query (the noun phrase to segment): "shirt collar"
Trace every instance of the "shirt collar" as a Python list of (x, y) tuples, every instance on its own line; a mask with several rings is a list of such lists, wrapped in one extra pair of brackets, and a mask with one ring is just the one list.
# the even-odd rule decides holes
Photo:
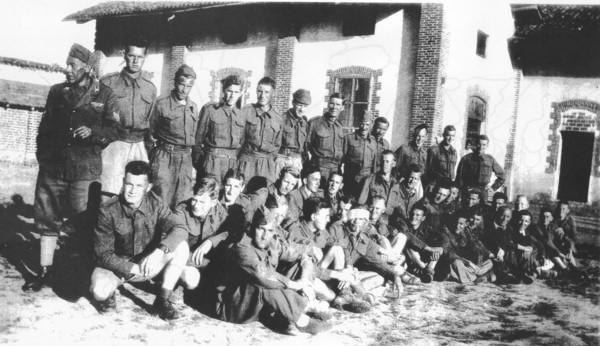
[(129, 218), (133, 218), (134, 215), (136, 211), (138, 211), (145, 215), (149, 215), (151, 213), (151, 209), (150, 202), (148, 196), (148, 192), (143, 198), (141, 203), (139, 207), (136, 209), (131, 207), (124, 199), (122, 195), (119, 197), (124, 214)]
[(186, 104), (185, 105), (181, 104), (175, 97), (171, 91), (169, 98), (170, 108), (171, 112), (172, 111), (180, 107), (186, 107), (192, 110), (193, 110), (193, 103), (187, 96), (185, 100)]
[(132, 85), (139, 88), (139, 79), (140, 79), (142, 75), (142, 71), (140, 71), (137, 77), (135, 77), (131, 74), (129, 72), (128, 73), (124, 67), (121, 72), (121, 77), (124, 81), (127, 86), (132, 86)]

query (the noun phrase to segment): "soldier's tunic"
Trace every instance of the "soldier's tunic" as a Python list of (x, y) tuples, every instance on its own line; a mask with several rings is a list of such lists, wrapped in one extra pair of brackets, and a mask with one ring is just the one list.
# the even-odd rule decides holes
[(339, 169), (342, 159), (344, 151), (344, 133), (341, 123), (337, 120), (331, 120), (327, 113), (325, 115), (311, 119), (308, 124), (308, 136), (307, 143), (308, 149), (312, 157), (310, 161), (319, 168), (321, 173), (322, 181), (327, 180), (331, 172)]
[(175, 99), (172, 94), (158, 100), (152, 110), (150, 120), (153, 137), (157, 140), (156, 146), (150, 152), (150, 162), (153, 179), (153, 189), (172, 209), (179, 203), (191, 197), (194, 180), (191, 152), (194, 145), (198, 119), (198, 112), (196, 104), (188, 98), (182, 103)]
[(275, 171), (278, 175), (282, 168), (289, 166), (294, 167), (301, 171), (303, 162), (305, 161), (307, 156), (306, 149), (306, 141), (308, 129), (308, 123), (306, 117), (299, 117), (293, 113), (293, 109), (290, 109), (283, 114), (283, 128), (282, 145), (276, 159), (276, 167)]
[[(222, 103), (210, 103), (203, 106), (200, 112), (200, 118), (196, 135), (196, 146), (194, 149), (194, 163), (199, 175), (204, 176), (210, 174), (215, 175), (221, 182), (228, 169), (236, 169), (238, 165), (238, 155), (244, 140), (246, 121), (244, 113), (236, 107), (230, 107)], [(252, 177), (246, 177), (247, 180)]]
[[(103, 103), (98, 100), (100, 87), (97, 81), (88, 88), (72, 87), (65, 83), (57, 84), (51, 87), (47, 100), (46, 107), (38, 130), (36, 155), (39, 165), (39, 171), (36, 184), (34, 207), (34, 217), (37, 227), (47, 235), (56, 235), (64, 217), (70, 217), (85, 211), (88, 205), (88, 192), (92, 183), (99, 181), (102, 170), (101, 149), (109, 141), (111, 126), (102, 122)], [(73, 131), (82, 126), (88, 126), (93, 133), (87, 139), (74, 138)]]
[(148, 157), (144, 142), (149, 134), (149, 122), (150, 112), (157, 95), (156, 88), (152, 82), (148, 73), (142, 70), (136, 79), (124, 69), (119, 73), (110, 74), (102, 78), (100, 82), (106, 88), (107, 93), (103, 94), (103, 101), (107, 106), (105, 117), (116, 122), (116, 135), (113, 140), (102, 152), (102, 190), (107, 193), (118, 194), (121, 189), (125, 166), (128, 162), (136, 160), (148, 161)]
[(243, 116), (246, 120), (245, 135), (243, 147), (239, 155), (239, 169), (248, 180), (256, 176), (265, 177), (268, 183), (274, 182), (277, 176), (275, 162), (276, 155), (279, 151), (281, 146), (282, 136), (283, 120), (274, 108), (264, 113), (257, 104), (246, 105), (242, 110)]
[(355, 132), (345, 136), (344, 147), (344, 156), (342, 161), (344, 164), (344, 186), (345, 192), (358, 198), (360, 194), (361, 182), (371, 174), (374, 173), (374, 165), (377, 155), (377, 148), (375, 140), (370, 134), (365, 139)]

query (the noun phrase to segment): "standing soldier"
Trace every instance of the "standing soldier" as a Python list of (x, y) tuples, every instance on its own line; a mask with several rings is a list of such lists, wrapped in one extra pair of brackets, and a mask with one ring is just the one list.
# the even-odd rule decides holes
[(285, 112), (283, 118), (284, 125), (283, 130), (282, 144), (276, 162), (276, 172), (280, 172), (283, 167), (288, 166), (292, 166), (302, 170), (302, 162), (306, 161), (306, 143), (308, 122), (304, 114), (305, 110), (311, 103), (311, 98), (310, 91), (303, 89), (299, 89), (293, 93), (292, 108)]
[(150, 120), (152, 135), (157, 141), (157, 145), (150, 153), (151, 168), (154, 181), (154, 191), (173, 209), (177, 203), (188, 198), (192, 193), (192, 188), (194, 179), (191, 153), (195, 140), (198, 116), (198, 110), (196, 104), (187, 97), (194, 84), (196, 75), (193, 69), (187, 65), (183, 65), (175, 72), (174, 87), (170, 95), (158, 100), (151, 114)]
[(416, 164), (426, 177), (427, 172), (425, 170), (427, 152), (424, 145), (426, 140), (428, 129), (427, 124), (421, 124), (415, 127), (413, 135), (413, 140), (408, 144), (400, 146), (395, 153), (397, 158), (397, 173), (399, 177), (404, 177), (410, 164)]
[(316, 117), (310, 120), (307, 143), (308, 149), (311, 155), (311, 161), (320, 169), (322, 178), (325, 179), (330, 175), (331, 171), (338, 171), (343, 155), (344, 133), (341, 123), (337, 119), (339, 115), (344, 108), (344, 101), (342, 96), (338, 93), (334, 93), (329, 98), (328, 109), (323, 116)]
[(141, 44), (131, 44), (125, 47), (124, 58), (126, 65), (121, 72), (112, 73), (102, 78), (101, 82), (108, 92), (102, 94), (107, 107), (107, 117), (117, 122), (117, 132), (113, 142), (102, 151), (102, 175), (101, 179), (103, 192), (113, 195), (120, 193), (126, 163), (135, 160), (149, 161), (144, 141), (149, 135), (149, 118), (151, 109), (157, 94), (156, 88), (151, 81), (151, 75), (142, 69), (147, 53), (147, 47)]
[(443, 135), (443, 141), (437, 145), (430, 147), (428, 151), (425, 172), (427, 173), (424, 184), (433, 186), (438, 182), (444, 179), (455, 180), (455, 169), (457, 161), (457, 153), (452, 144), (455, 138), (456, 130), (453, 125), (449, 125), (444, 128)]
[(390, 144), (384, 137), (389, 127), (389, 121), (384, 117), (377, 117), (374, 121), (373, 128), (371, 133), (375, 139), (376, 144), (377, 152), (376, 158), (374, 162), (374, 172), (378, 172), (381, 168), (380, 163), (381, 165), (382, 156), (384, 151), (389, 150)]
[(344, 156), (342, 160), (344, 164), (344, 180), (345, 192), (357, 198), (360, 193), (361, 184), (364, 179), (374, 172), (374, 162), (377, 156), (377, 145), (375, 139), (369, 133), (372, 117), (371, 112), (366, 111), (360, 124), (358, 129), (354, 132), (345, 136), (344, 145)]
[(280, 150), (282, 139), (282, 134), (283, 120), (279, 113), (272, 107), (271, 100), (275, 90), (275, 81), (269, 77), (263, 77), (259, 82), (257, 88), (257, 103), (245, 106), (242, 110), (243, 117), (246, 119), (245, 136), (243, 145), (239, 157), (239, 168), (245, 177), (251, 178), (257, 176), (265, 177), (269, 184), (275, 181), (277, 176), (275, 164), (275, 156)]
[(223, 97), (219, 103), (208, 103), (202, 107), (196, 137), (196, 146), (193, 153), (194, 163), (199, 176), (214, 175), (221, 181), (229, 169), (237, 169), (237, 158), (244, 139), (245, 119), (242, 113), (236, 104), (240, 97), (243, 81), (236, 75), (229, 75), (221, 81)]
[[(67, 217), (78, 228), (93, 225), (79, 224), (72, 218), (84, 212), (88, 207), (88, 192), (92, 184), (99, 181), (102, 165), (100, 153), (102, 147), (108, 143), (104, 132), (107, 128), (102, 128), (102, 113), (104, 105), (98, 100), (99, 92), (99, 84), (94, 70), (95, 58), (91, 52), (79, 44), (72, 44), (66, 63), (66, 82), (52, 86), (49, 92), (45, 110), (39, 127), (37, 139), (37, 156), (39, 167), (35, 193), (34, 210), (35, 225), (42, 235), (40, 241), (40, 255), (41, 273), (35, 280), (25, 283), (23, 291), (38, 291), (50, 281), (49, 271), (52, 265), (60, 229), (66, 230), (63, 226), (63, 218)], [(77, 231), (84, 232), (85, 228)]]
[(493, 157), (485, 152), (489, 142), (489, 138), (485, 135), (480, 135), (473, 148), (473, 152), (462, 157), (458, 166), (456, 179), (465, 196), (471, 188), (477, 188), (483, 192), (483, 201), (487, 201), (488, 191), (488, 186), (490, 182), (492, 172), (496, 175), (496, 179), (491, 186), (491, 190), (496, 190), (502, 186), (504, 182), (504, 170)]

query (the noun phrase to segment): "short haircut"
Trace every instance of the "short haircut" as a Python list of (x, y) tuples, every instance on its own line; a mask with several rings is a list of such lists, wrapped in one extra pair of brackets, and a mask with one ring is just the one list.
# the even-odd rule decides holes
[(483, 134), (481, 135), (479, 135), (478, 138), (480, 141), (483, 140), (490, 142), (489, 141), (489, 137), (487, 135)]
[(289, 174), (298, 179), (299, 177), (300, 179), (300, 175), (297, 169), (291, 166), (286, 166), (282, 168), (279, 174), (279, 178), (280, 180), (284, 178), (286, 174)]
[(443, 131), (443, 134), (445, 134), (452, 131), (456, 131), (456, 129), (454, 125), (449, 125), (445, 126), (445, 127)]
[(374, 195), (370, 200), (370, 206), (373, 206), (376, 200), (381, 200), (385, 203), (383, 204), (386, 205), (386, 198), (384, 196), (380, 195)]
[(346, 100), (344, 98), (344, 96), (337, 92), (332, 93), (329, 97), (329, 101), (334, 98), (341, 99), (342, 101)]
[(208, 193), (211, 199), (214, 200), (219, 197), (220, 187), (217, 178), (214, 176), (207, 176), (200, 179), (195, 185), (193, 189), (194, 195), (199, 196)]
[(310, 175), (314, 173), (319, 172), (320, 174), (320, 170), (318, 166), (310, 163), (306, 164), (305, 164), (301, 172), (301, 178), (304, 179), (308, 177)]
[(522, 194), (518, 194), (517, 196), (516, 194), (515, 200), (517, 203), (519, 199), (522, 198), (526, 198), (524, 199), (528, 200), (526, 195)]
[(382, 116), (378, 116), (380, 117), (375, 118), (374, 123), (374, 125), (381, 123), (389, 125), (389, 120), (386, 118)]
[(392, 155), (394, 158), (394, 160), (397, 160), (395, 153), (391, 150), (387, 149), (383, 151), (381, 156)]
[(480, 216), (485, 217), (486, 212), (482, 206), (475, 206), (469, 209), (469, 216), (473, 217), (473, 216), (477, 215)]
[(419, 210), (423, 211), (423, 214), (426, 218), (428, 215), (428, 209), (425, 205), (425, 204), (421, 202), (416, 202), (411, 209), (411, 215), (414, 210)]
[(343, 173), (341, 171), (337, 170), (332, 170), (330, 173), (329, 178), (328, 176), (328, 181), (330, 181), (334, 176), (338, 176), (342, 178), (342, 183), (343, 181)]
[(427, 124), (423, 123), (418, 125), (414, 128), (414, 133), (417, 133), (423, 129), (426, 129), (424, 130), (428, 131), (428, 127)]
[(232, 178), (233, 179), (240, 180), (243, 186), (245, 182), (245, 177), (243, 173), (240, 171), (232, 169), (229, 169), (226, 173), (223, 180), (223, 184), (225, 185), (228, 179)]
[(310, 217), (317, 212), (322, 209), (327, 209), (331, 208), (331, 204), (323, 198), (317, 197), (309, 197), (303, 204), (303, 216), (305, 220), (310, 220)]
[(149, 181), (151, 181), (152, 177), (151, 176), (151, 169), (149, 163), (142, 161), (132, 161), (128, 163), (127, 163), (125, 167), (125, 174), (129, 173), (133, 175), (145, 175), (147, 176)]
[(494, 214), (494, 221), (498, 219), (498, 217), (502, 215), (506, 210), (510, 210), (512, 214), (512, 210), (507, 206), (501, 206)]
[(450, 190), (451, 186), (451, 180), (447, 178), (441, 178), (437, 183), (435, 187), (435, 191), (439, 191), (438, 190), (443, 188), (444, 189)]
[(149, 43), (148, 41), (142, 38), (132, 38), (126, 41), (123, 47), (124, 54), (128, 54), (129, 52), (130, 47), (136, 47), (144, 49), (144, 56), (147, 55), (147, 54)]
[(413, 163), (409, 165), (408, 165), (405, 176), (407, 178), (409, 177), (411, 173), (415, 172), (418, 173), (422, 173), (422, 171), (420, 167), (417, 164)]
[(233, 74), (227, 76), (221, 80), (222, 91), (226, 89), (232, 85), (237, 85), (241, 86), (243, 85), (243, 81), (240, 76)]
[(495, 201), (498, 199), (504, 199), (506, 202), (508, 198), (506, 194), (502, 192), (496, 192), (493, 196), (492, 200)]
[(341, 197), (340, 201), (346, 204), (350, 203), (351, 205), (355, 205), (357, 200), (355, 199), (357, 198), (350, 194), (345, 194)]
[(261, 78), (258, 83), (257, 85), (267, 85), (271, 86), (272, 90), (276, 88), (276, 83), (274, 79), (270, 77), (266, 76), (262, 78)]
[(522, 217), (523, 216), (529, 216), (531, 221), (533, 218), (531, 212), (527, 210), (522, 210), (517, 213), (518, 219), (519, 221)]
[(468, 189), (468, 195), (470, 198), (470, 195), (475, 194), (479, 197), (480, 201), (482, 198), (482, 191), (480, 189), (476, 188), (472, 188)]

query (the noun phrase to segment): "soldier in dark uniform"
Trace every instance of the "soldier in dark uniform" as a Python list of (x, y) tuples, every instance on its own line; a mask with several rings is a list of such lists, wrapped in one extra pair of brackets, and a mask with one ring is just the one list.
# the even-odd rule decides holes
[(280, 172), (283, 167), (288, 166), (292, 166), (302, 170), (302, 163), (307, 160), (306, 143), (308, 122), (305, 114), (305, 110), (311, 103), (311, 98), (310, 91), (303, 89), (298, 89), (293, 93), (292, 108), (285, 112), (283, 116), (283, 129), (282, 144), (276, 162), (276, 172)]
[(371, 136), (369, 132), (372, 120), (372, 116), (370, 112), (366, 111), (363, 116), (358, 129), (353, 133), (346, 135), (344, 139), (344, 155), (342, 161), (344, 168), (344, 181), (345, 193), (352, 195), (358, 198), (360, 194), (361, 184), (368, 176), (374, 173), (375, 161), (377, 157), (377, 145), (374, 137)]
[(49, 270), (52, 264), (60, 229), (66, 231), (62, 218), (69, 218), (77, 233), (85, 232), (85, 228), (92, 227), (93, 217), (84, 214), (87, 208), (94, 209), (88, 203), (89, 197), (88, 193), (92, 184), (99, 181), (102, 169), (101, 150), (108, 142), (110, 126), (103, 126), (102, 115), (104, 104), (99, 100), (100, 88), (94, 69), (95, 57), (90, 51), (78, 44), (73, 44), (66, 62), (66, 82), (54, 85), (50, 89), (45, 110), (39, 127), (37, 139), (37, 156), (39, 167), (35, 193), (34, 210), (35, 225), (42, 235), (40, 241), (40, 255), (41, 273), (35, 280), (27, 282), (23, 287), (24, 290), (38, 291), (49, 282)]
[(263, 188), (248, 194), (242, 192), (245, 187), (245, 177), (238, 171), (231, 169), (227, 171), (223, 183), (223, 189), (220, 203), (225, 207), (228, 212), (232, 230), (245, 229), (246, 225), (250, 223), (255, 212), (258, 208), (264, 204), (267, 197), (267, 189)]
[(162, 240), (164, 235), (170, 233), (187, 233), (185, 226), (151, 189), (150, 168), (147, 162), (133, 161), (126, 165), (122, 193), (110, 199), (101, 206), (97, 226), (94, 231), (94, 250), (97, 262), (91, 277), (90, 291), (98, 305), (99, 312), (105, 312), (116, 309), (115, 291), (125, 282), (138, 282), (147, 281), (162, 273), (161, 287), (153, 306), (161, 318), (169, 320), (178, 318), (178, 313), (169, 300), (175, 286), (181, 277), (182, 272), (189, 255), (189, 248), (185, 241), (173, 242)]
[(148, 161), (148, 157), (145, 142), (149, 137), (149, 123), (150, 113), (158, 91), (151, 80), (151, 75), (142, 69), (148, 49), (141, 43), (125, 46), (124, 58), (126, 66), (121, 71), (104, 76), (100, 82), (106, 89), (107, 93), (102, 93), (102, 102), (107, 103), (106, 118), (114, 120), (118, 124), (117, 131), (114, 141), (105, 148), (102, 153), (102, 191), (111, 195), (118, 194), (121, 188), (126, 163), (135, 160)]
[(413, 133), (413, 139), (410, 143), (400, 146), (395, 152), (397, 160), (397, 173), (399, 177), (404, 177), (410, 164), (416, 164), (420, 169), (424, 176), (427, 176), (426, 167), (427, 150), (424, 145), (427, 138), (428, 128), (426, 124), (421, 124), (416, 126)]
[[(337, 119), (339, 115), (344, 108), (344, 101), (342, 96), (338, 93), (334, 93), (329, 97), (328, 108), (327, 112), (322, 116), (313, 118), (309, 122), (309, 127), (307, 142), (308, 149), (311, 155), (311, 162), (321, 169), (322, 180), (326, 179), (330, 175), (331, 171), (335, 171), (339, 169), (343, 155), (344, 137), (344, 132), (341, 124)], [(324, 185), (324, 180), (321, 184)]]
[(389, 142), (384, 138), (386, 133), (389, 128), (389, 122), (386, 117), (381, 116), (376, 118), (373, 123), (373, 128), (371, 133), (374, 138), (376, 143), (377, 153), (376, 158), (374, 162), (374, 172), (378, 172), (381, 168), (380, 166), (382, 157), (384, 151), (389, 150), (390, 146)]
[(194, 163), (199, 176), (214, 175), (221, 181), (229, 169), (237, 169), (238, 163), (237, 158), (244, 139), (246, 119), (236, 104), (240, 98), (243, 81), (236, 75), (229, 75), (221, 81), (223, 97), (219, 103), (209, 103), (203, 106), (200, 112), (200, 118), (196, 135), (196, 146), (193, 153)]
[(198, 119), (198, 110), (196, 105), (188, 96), (195, 81), (196, 75), (193, 69), (187, 65), (183, 65), (175, 72), (174, 88), (169, 95), (157, 100), (150, 117), (151, 134), (156, 141), (156, 145), (150, 153), (150, 160), (154, 184), (154, 191), (173, 209), (177, 203), (190, 197), (194, 180), (191, 152), (194, 145)]
[(452, 145), (456, 132), (454, 125), (449, 125), (444, 128), (442, 142), (429, 148), (427, 152), (427, 159), (425, 169), (426, 174), (423, 180), (425, 186), (433, 187), (433, 185), (442, 179), (455, 180), (455, 169), (457, 161), (457, 153), (455, 149)]
[(293, 215), (301, 216), (302, 214), (304, 201), (311, 197), (324, 197), (324, 192), (320, 187), (321, 177), (319, 168), (309, 163), (302, 168), (301, 176), (303, 185), (297, 189), (294, 190), (289, 193), (289, 199), (290, 211)]
[(393, 173), (393, 169), (396, 165), (395, 154), (389, 150), (385, 150), (382, 155), (382, 162), (380, 165), (381, 169), (377, 172), (372, 174), (364, 180), (361, 192), (358, 199), (358, 204), (364, 204), (371, 203), (372, 198), (376, 196), (382, 196), (386, 205), (386, 213), (389, 217), (393, 214), (395, 209), (400, 207), (402, 195), (401, 183), (396, 178)]
[(269, 184), (276, 180), (277, 174), (275, 164), (275, 158), (281, 147), (283, 130), (283, 120), (281, 116), (274, 108), (271, 103), (271, 100), (275, 91), (275, 81), (269, 77), (263, 77), (259, 82), (257, 88), (257, 103), (246, 106), (242, 108), (242, 114), (246, 121), (244, 143), (241, 151), (239, 155), (239, 170), (243, 173), (245, 177), (264, 177)]

